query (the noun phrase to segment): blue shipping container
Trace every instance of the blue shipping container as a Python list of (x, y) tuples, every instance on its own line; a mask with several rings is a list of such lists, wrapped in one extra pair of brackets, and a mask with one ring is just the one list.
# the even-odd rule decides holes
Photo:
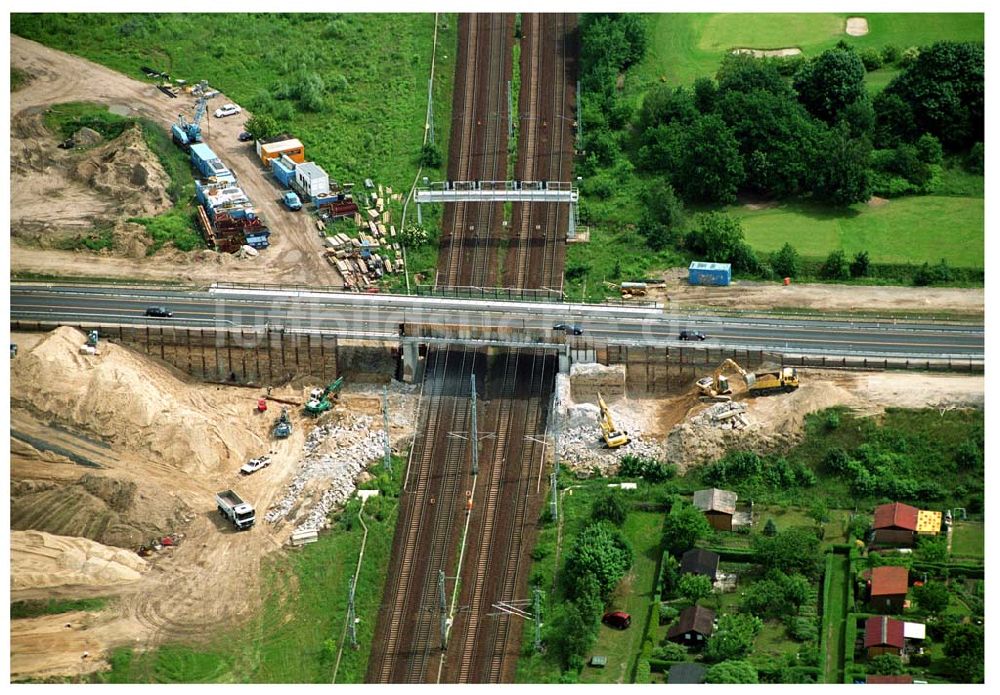
[(287, 158), (275, 158), (270, 160), (271, 168), (275, 177), (282, 187), (289, 188), (292, 180), (295, 175), (295, 171), (294, 162), (289, 159), (288, 161), (293, 166), (289, 166), (280, 160)]
[(731, 264), (712, 263), (704, 262), (692, 262), (689, 267), (689, 284), (694, 285), (703, 285), (726, 286), (730, 284), (731, 278)]

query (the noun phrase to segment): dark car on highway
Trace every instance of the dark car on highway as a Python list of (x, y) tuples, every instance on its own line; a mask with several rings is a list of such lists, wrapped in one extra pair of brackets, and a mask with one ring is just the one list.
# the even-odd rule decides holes
[(694, 340), (703, 341), (708, 337), (703, 333), (696, 331), (692, 331), (684, 330), (680, 332), (679, 337), (680, 340)]
[(173, 316), (172, 312), (166, 308), (161, 306), (155, 306), (149, 307), (145, 310), (145, 316), (150, 317), (168, 318)]
[(629, 627), (631, 620), (630, 614), (620, 611), (611, 612), (605, 613), (602, 618), (602, 622), (608, 626), (623, 630)]
[(559, 330), (571, 333), (578, 336), (583, 334), (583, 328), (578, 324), (572, 324), (560, 323), (553, 326), (553, 330)]

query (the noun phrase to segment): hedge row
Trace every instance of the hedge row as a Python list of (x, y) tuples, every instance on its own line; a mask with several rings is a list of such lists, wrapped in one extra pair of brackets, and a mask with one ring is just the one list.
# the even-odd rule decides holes
[[(909, 284), (913, 284), (915, 278), (924, 264), (903, 264), (871, 263), (865, 278)], [(984, 284), (985, 268), (954, 267), (949, 264), (948, 269), (951, 276), (951, 284)], [(799, 258), (797, 278), (802, 279), (813, 279), (822, 278), (821, 269), (826, 259)], [(846, 260), (852, 260), (849, 255)]]
[(914, 572), (924, 572), (936, 576), (943, 576), (947, 573), (950, 576), (959, 576), (972, 579), (984, 579), (984, 566), (980, 564), (954, 563), (913, 562), (912, 568)]
[(855, 664), (854, 656), (855, 652), (854, 646), (857, 638), (858, 628), (858, 614), (848, 612), (847, 616), (844, 649), (844, 683), (852, 683), (852, 678), (851, 673), (854, 668)]
[(740, 562), (748, 562), (752, 563), (756, 561), (757, 554), (753, 549), (716, 546), (708, 546), (703, 549), (719, 554), (721, 560), (725, 561)]
[(640, 654), (637, 661), (633, 679), (634, 683), (648, 684), (650, 682), (652, 654), (656, 640), (656, 629), (659, 623), (659, 600), (650, 602), (647, 612), (645, 628)]

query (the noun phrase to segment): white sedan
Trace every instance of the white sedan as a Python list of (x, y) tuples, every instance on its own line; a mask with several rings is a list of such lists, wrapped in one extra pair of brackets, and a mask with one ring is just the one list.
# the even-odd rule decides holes
[(225, 104), (214, 112), (214, 116), (217, 118), (221, 118), (241, 113), (241, 109), (238, 105), (231, 104)]

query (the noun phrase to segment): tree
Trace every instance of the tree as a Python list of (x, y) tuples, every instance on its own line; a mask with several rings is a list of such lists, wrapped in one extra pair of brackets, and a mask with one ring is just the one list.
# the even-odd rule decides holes
[(708, 536), (711, 532), (711, 527), (701, 511), (685, 500), (680, 500), (674, 503), (664, 522), (663, 536), (666, 548), (673, 556), (679, 556), (693, 547), (698, 540)]
[(821, 498), (816, 498), (811, 504), (807, 513), (809, 517), (819, 525), (823, 524), (829, 520), (829, 510), (825, 501)]
[(915, 586), (913, 590), (914, 597), (920, 608), (930, 614), (938, 614), (943, 612), (947, 607), (949, 603), (949, 591), (947, 586), (944, 582), (938, 581), (926, 583), (921, 586)]
[(797, 251), (787, 241), (780, 250), (772, 255), (771, 264), (774, 271), (780, 277), (794, 277), (797, 275), (799, 258)]
[(687, 658), (688, 652), (686, 647), (678, 643), (670, 641), (666, 641), (652, 653), (654, 657), (668, 661), (682, 661)]
[(850, 138), (845, 127), (837, 127), (819, 136), (813, 156), (813, 161), (809, 178), (810, 187), (816, 197), (832, 204), (842, 206), (866, 201), (871, 197), (872, 189), (870, 166), (871, 149), (866, 139)]
[(745, 176), (738, 144), (731, 129), (718, 115), (702, 115), (688, 127), (674, 125), (669, 128), (680, 131), (681, 135), (670, 140), (673, 147), (665, 164), (672, 165), (667, 171), (673, 185), (686, 201), (727, 204), (735, 201), (736, 193)]
[(428, 243), (429, 237), (427, 230), (423, 227), (417, 224), (409, 224), (402, 229), (400, 238), (402, 243), (409, 248), (418, 248)]
[(744, 233), (740, 221), (727, 214), (713, 212), (700, 216), (697, 227), (686, 235), (685, 244), (692, 252), (703, 256), (709, 261), (733, 263), (735, 269), (753, 272), (758, 270), (756, 258), (744, 240)]
[(638, 117), (638, 124), (641, 131), (660, 125), (669, 125), (676, 122), (683, 124), (689, 124), (697, 118), (699, 114), (692, 92), (684, 87), (674, 87), (664, 84), (658, 84), (651, 88), (644, 98)]
[(244, 122), (244, 129), (256, 140), (262, 140), (276, 135), (280, 129), (276, 119), (267, 114), (256, 114)]
[(745, 660), (729, 660), (714, 665), (707, 669), (705, 676), (705, 682), (711, 684), (759, 684), (756, 666)]
[(762, 91), (784, 98), (794, 98), (795, 94), (773, 62), (760, 60), (752, 56), (743, 54), (729, 54), (724, 57), (716, 76), (719, 93), (738, 92), (748, 93), (756, 91)]
[(565, 569), (569, 585), (573, 585), (586, 574), (593, 574), (600, 588), (600, 592), (603, 597), (609, 596), (617, 583), (631, 566), (633, 560), (632, 549), (617, 528), (601, 520), (588, 526), (581, 532), (567, 556)]
[(852, 278), (865, 277), (868, 275), (870, 264), (870, 258), (867, 251), (861, 251), (856, 254), (853, 260), (850, 264), (849, 270)]
[(822, 278), (834, 280), (844, 280), (849, 279), (850, 275), (849, 268), (843, 250), (837, 250), (830, 253), (827, 258), (821, 266), (819, 272)]
[(984, 670), (984, 627), (973, 623), (951, 623), (945, 635), (944, 649), (945, 655), (951, 658), (952, 673), (961, 674), (964, 682), (978, 683), (983, 682)]
[(661, 592), (661, 599), (665, 599), (674, 593), (680, 577), (680, 564), (676, 557), (668, 553), (664, 553), (661, 572), (662, 585)]
[(712, 591), (712, 582), (710, 578), (704, 575), (687, 573), (681, 576), (678, 582), (677, 590), (679, 594), (693, 603), (697, 603), (698, 601), (711, 595)]
[(815, 533), (809, 528), (794, 527), (780, 531), (775, 537), (753, 536), (752, 546), (757, 556), (758, 562), (767, 569), (776, 569), (786, 573), (799, 573), (813, 579), (818, 575), (821, 558), (820, 548)]
[(773, 519), (769, 518), (765, 524), (762, 532), (765, 536), (769, 537), (773, 537), (778, 534), (777, 528), (775, 523)]
[(299, 103), (300, 110), (307, 112), (318, 112), (324, 109), (326, 86), (322, 78), (318, 73), (311, 71), (302, 71), (293, 77), (288, 89), (289, 95)]
[(868, 672), (873, 674), (884, 675), (901, 675), (904, 671), (904, 666), (899, 656), (892, 654), (881, 654), (869, 660), (868, 665)]
[(812, 114), (828, 123), (834, 123), (846, 107), (867, 95), (864, 79), (866, 70), (862, 61), (854, 50), (835, 48), (823, 52), (820, 56), (802, 65), (792, 82), (800, 100)]
[(660, 250), (674, 243), (679, 237), (685, 218), (683, 204), (668, 181), (660, 179), (649, 186), (645, 193), (646, 208), (640, 219), (640, 232), (645, 236), (648, 246), (654, 250)]
[(752, 648), (754, 640), (763, 627), (763, 622), (757, 617), (743, 613), (724, 615), (719, 621), (719, 626), (708, 640), (704, 655), (705, 660), (709, 662), (719, 662), (739, 659), (746, 655)]
[(887, 97), (897, 96), (912, 109), (916, 132), (906, 133), (906, 139), (912, 140), (914, 135), (926, 132), (936, 136), (950, 150), (961, 150), (983, 141), (984, 123), (984, 50), (982, 44), (949, 42), (945, 41), (922, 49), (916, 59), (891, 81), (884, 91)]
[(432, 168), (437, 168), (441, 166), (443, 159), (441, 152), (434, 144), (427, 143), (422, 146), (420, 161), (421, 166)]
[(568, 668), (575, 662), (582, 663), (582, 659), (593, 643), (596, 636), (595, 629), (584, 620), (578, 607), (574, 602), (567, 602), (556, 607), (551, 618), (546, 625), (546, 642), (549, 652), (553, 655), (563, 668)]
[(627, 515), (627, 510), (619, 495), (612, 492), (605, 492), (594, 502), (591, 513), (591, 519), (595, 521), (607, 521), (619, 527), (624, 522)]
[(715, 110), (715, 105), (717, 94), (717, 89), (715, 83), (710, 78), (704, 77), (700, 77), (693, 83), (694, 104), (698, 111), (703, 114), (709, 113)]
[(943, 149), (939, 140), (933, 135), (929, 133), (925, 133), (916, 141), (916, 149), (918, 158), (926, 164), (935, 165), (941, 164), (943, 160)]

